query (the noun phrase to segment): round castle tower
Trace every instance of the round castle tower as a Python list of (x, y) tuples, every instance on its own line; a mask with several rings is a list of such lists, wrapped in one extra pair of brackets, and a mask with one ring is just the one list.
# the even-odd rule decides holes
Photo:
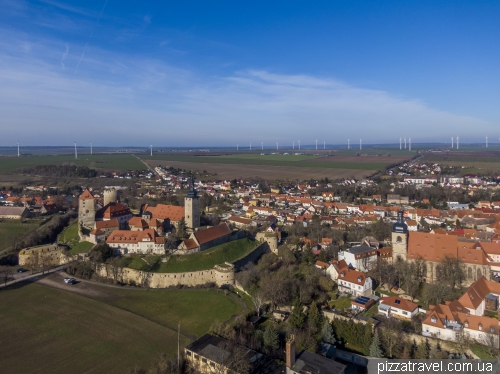
[(105, 189), (103, 194), (104, 198), (104, 206), (105, 206), (112, 202), (117, 202), (119, 199), (119, 191), (114, 188), (107, 188), (109, 189)]

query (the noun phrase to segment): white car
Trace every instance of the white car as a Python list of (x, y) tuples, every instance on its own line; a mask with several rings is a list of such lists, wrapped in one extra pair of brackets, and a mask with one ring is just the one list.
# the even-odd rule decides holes
[(65, 277), (64, 282), (68, 284), (72, 284), (76, 283), (76, 279), (74, 278), (66, 278)]

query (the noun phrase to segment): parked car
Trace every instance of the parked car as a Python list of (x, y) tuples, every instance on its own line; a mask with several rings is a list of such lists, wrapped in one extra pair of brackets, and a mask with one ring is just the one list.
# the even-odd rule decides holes
[(15, 271), (18, 273), (22, 273), (27, 271), (27, 270), (23, 268), (20, 268)]
[(65, 278), (64, 281), (65, 283), (70, 284), (74, 284), (76, 283), (76, 279), (74, 278)]

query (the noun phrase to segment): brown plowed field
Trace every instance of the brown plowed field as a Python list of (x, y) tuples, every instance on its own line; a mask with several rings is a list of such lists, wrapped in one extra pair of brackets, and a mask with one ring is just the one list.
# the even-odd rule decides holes
[(407, 156), (386, 156), (388, 155), (380, 156), (375, 156), (371, 155), (363, 156), (345, 156), (342, 155), (338, 156), (328, 156), (319, 158), (315, 158), (310, 161), (319, 162), (333, 162), (356, 163), (381, 163), (390, 164), (399, 163), (412, 158)]

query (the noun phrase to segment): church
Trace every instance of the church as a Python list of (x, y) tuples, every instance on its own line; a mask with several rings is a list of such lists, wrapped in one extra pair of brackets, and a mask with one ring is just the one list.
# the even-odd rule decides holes
[[(464, 264), (466, 275), (465, 285), (472, 284), (483, 276), (490, 281), (492, 272), (496, 269), (496, 264), (488, 252), (491, 246), (490, 243), (460, 241), (458, 236), (445, 234), (437, 234), (426, 232), (409, 232), (403, 216), (403, 211), (399, 211), (397, 222), (393, 225), (392, 236), (392, 260), (397, 261), (398, 259), (411, 261), (422, 260), (426, 262), (426, 282), (434, 282), (436, 279), (436, 267), (448, 257), (456, 260)], [(500, 243), (497, 243), (495, 251), (500, 249)]]

